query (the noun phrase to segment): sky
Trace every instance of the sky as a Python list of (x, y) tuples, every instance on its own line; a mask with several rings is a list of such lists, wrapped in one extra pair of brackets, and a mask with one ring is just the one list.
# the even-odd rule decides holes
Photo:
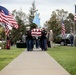
[(40, 19), (40, 23), (41, 27), (43, 27), (45, 22), (49, 20), (51, 16), (53, 10), (54, 11), (57, 9), (64, 9), (64, 11), (68, 11), (68, 13), (72, 13), (75, 14), (75, 8), (76, 0), (0, 0), (0, 5), (6, 7), (11, 13), (14, 9), (19, 10), (20, 10), (20, 7), (24, 13), (25, 12), (26, 15), (30, 14), (29, 13), (29, 11), (32, 6), (33, 1), (35, 1), (36, 10), (37, 9), (39, 10), (36, 12), (40, 13), (40, 17), (39, 15)]

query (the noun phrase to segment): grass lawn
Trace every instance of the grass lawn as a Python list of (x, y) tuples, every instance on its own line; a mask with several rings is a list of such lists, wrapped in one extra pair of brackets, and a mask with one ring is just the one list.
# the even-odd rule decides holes
[(72, 75), (76, 75), (76, 47), (64, 46), (57, 46), (59, 47), (49, 48), (47, 52), (60, 64)]
[(22, 52), (26, 49), (25, 48), (21, 48), (11, 47), (10, 50), (4, 49), (0, 50), (0, 71), (2, 69), (7, 65), (16, 57)]

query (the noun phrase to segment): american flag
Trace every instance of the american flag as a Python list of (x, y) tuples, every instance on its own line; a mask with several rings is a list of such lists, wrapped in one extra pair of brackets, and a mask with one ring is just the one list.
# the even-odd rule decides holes
[(76, 4), (75, 7), (75, 11), (74, 20), (76, 23)]
[(63, 37), (65, 34), (65, 30), (66, 32), (65, 27), (63, 20), (63, 17), (62, 20), (62, 29), (61, 33)]
[(34, 36), (41, 36), (41, 29), (37, 28), (36, 29), (32, 29), (31, 31), (31, 35)]
[(16, 21), (13, 17), (12, 15), (5, 7), (1, 6), (0, 7), (0, 22), (3, 22), (11, 26), (12, 27), (16, 28), (17, 30), (18, 26), (18, 25)]

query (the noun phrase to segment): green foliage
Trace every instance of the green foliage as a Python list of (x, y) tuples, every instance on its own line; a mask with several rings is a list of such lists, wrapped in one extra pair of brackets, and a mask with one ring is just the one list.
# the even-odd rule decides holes
[[(19, 41), (24, 33), (25, 35), (26, 29), (26, 27), (29, 26), (32, 28), (30, 29), (36, 28), (38, 26), (32, 22), (36, 12), (37, 11), (35, 5), (35, 1), (34, 3), (33, 1), (32, 6), (29, 11), (30, 13), (27, 18), (26, 14), (21, 10), (23, 9), (21, 9), (18, 11), (14, 10), (12, 13), (16, 20), (19, 26), (19, 28), (17, 29), (12, 28), (14, 29), (11, 31), (10, 39), (13, 43), (17, 41), (18, 39)], [(28, 24), (27, 22), (28, 19)]]
[(60, 64), (72, 75), (76, 75), (76, 47), (63, 46), (59, 46), (59, 47), (50, 48), (47, 52)]
[(6, 41), (2, 41), (4, 42), (0, 42), (0, 45), (1, 49), (5, 49), (6, 47)]
[(32, 29), (37, 27), (37, 25), (32, 22), (35, 16), (35, 14), (37, 11), (35, 6), (35, 2), (33, 0), (32, 6), (29, 11), (29, 15), (28, 19), (29, 21), (29, 25), (31, 28)]
[(66, 33), (74, 32), (75, 27), (74, 24), (75, 26), (74, 21), (74, 15), (71, 13), (69, 13), (69, 14), (65, 21)]
[(1, 40), (5, 40), (5, 31), (4, 27), (0, 26), (0, 38)]
[[(67, 18), (67, 11), (65, 11), (62, 9), (60, 10), (58, 9), (52, 12), (50, 20), (47, 23), (49, 29), (52, 29), (52, 27), (51, 27), (52, 25), (57, 25), (57, 27), (56, 28), (60, 28), (61, 27), (62, 19), (64, 17), (64, 18)], [(53, 26), (54, 27), (54, 26)], [(55, 28), (54, 29), (55, 29)]]
[(61, 33), (61, 27), (58, 26), (58, 21), (57, 23), (56, 19), (52, 21), (51, 20), (47, 23), (49, 24), (48, 30), (51, 30), (52, 28), (54, 35), (53, 33), (54, 41), (55, 41), (57, 35)]
[(19, 48), (11, 47), (11, 49), (10, 50), (4, 49), (0, 50), (0, 71), (2, 69), (7, 65), (15, 58), (22, 52), (26, 49), (22, 48)]
[(17, 22), (19, 26), (19, 28), (17, 29), (12, 28), (14, 29), (11, 31), (11, 36), (10, 34), (11, 40), (12, 42), (16, 42), (17, 40), (21, 39), (22, 35), (25, 34), (26, 28), (26, 16), (24, 12), (20, 9), (19, 11), (14, 10), (12, 14), (13, 14), (16, 19)]
[(60, 10), (58, 9), (52, 12), (50, 20), (46, 22), (48, 23), (45, 24), (49, 25), (47, 27), (48, 30), (51, 30), (52, 29), (54, 34), (53, 36), (54, 38), (54, 42), (55, 40), (57, 35), (61, 33), (62, 18), (64, 16), (66, 19), (67, 15), (66, 17), (67, 11), (65, 11), (62, 9)]
[(61, 34), (61, 30), (63, 29), (61, 29), (62, 23), (62, 19), (63, 17), (65, 27), (66, 33), (74, 32), (75, 29), (76, 31), (76, 24), (74, 24), (74, 15), (71, 13), (66, 12), (68, 11), (64, 11), (62, 8), (61, 10), (57, 9), (58, 10), (53, 11), (51, 15), (51, 19), (50, 17), (49, 21), (47, 21), (45, 26), (47, 26), (47, 30), (51, 30), (52, 28), (54, 35), (54, 42), (55, 40), (57, 35), (60, 34)]

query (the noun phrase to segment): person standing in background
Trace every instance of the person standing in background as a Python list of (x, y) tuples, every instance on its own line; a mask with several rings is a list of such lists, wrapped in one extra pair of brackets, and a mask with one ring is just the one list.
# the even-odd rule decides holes
[(49, 39), (49, 33), (51, 32), (48, 32), (47, 35), (47, 46), (50, 48), (51, 47)]
[(26, 37), (23, 33), (22, 38), (22, 42), (25, 43), (26, 41)]
[(51, 49), (53, 46), (53, 34), (52, 30), (50, 30), (49, 34), (49, 38)]
[(70, 36), (70, 41), (72, 47), (74, 44), (74, 34), (72, 32)]

